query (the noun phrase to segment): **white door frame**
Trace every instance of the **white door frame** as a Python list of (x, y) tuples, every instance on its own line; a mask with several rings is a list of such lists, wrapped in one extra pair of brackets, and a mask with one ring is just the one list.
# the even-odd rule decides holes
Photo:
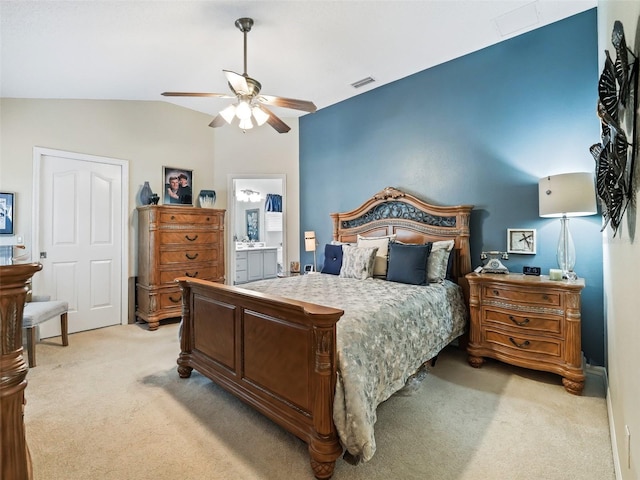
[(236, 204), (234, 184), (235, 180), (254, 179), (268, 179), (281, 180), (282, 184), (282, 195), (283, 199), (282, 206), (282, 217), (283, 221), (282, 228), (282, 244), (283, 266), (285, 272), (288, 264), (287, 257), (286, 202), (286, 174), (227, 174), (227, 194), (228, 192), (227, 205), (228, 216), (227, 225), (227, 248), (228, 270), (229, 274), (226, 279), (226, 283), (230, 285), (234, 285), (236, 272), (235, 271), (235, 242), (233, 236), (233, 228), (235, 227), (236, 215)]
[(99, 156), (40, 147), (33, 147), (33, 167), (32, 230), (31, 234), (32, 256), (34, 262), (38, 262), (40, 249), (39, 242), (40, 218), (39, 212), (40, 190), (40, 176), (42, 157), (47, 156), (61, 156), (82, 161), (107, 164), (120, 166), (122, 174), (121, 183), (122, 200), (121, 205), (121, 216), (123, 223), (121, 230), (121, 301), (120, 324), (128, 324), (128, 307), (129, 301), (128, 297), (129, 251), (128, 239), (129, 227), (128, 223), (129, 215), (129, 164), (127, 160)]

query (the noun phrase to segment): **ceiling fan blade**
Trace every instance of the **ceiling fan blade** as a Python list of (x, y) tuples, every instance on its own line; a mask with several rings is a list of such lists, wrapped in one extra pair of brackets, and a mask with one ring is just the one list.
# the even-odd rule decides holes
[(246, 79), (244, 76), (234, 72), (226, 70), (223, 70), (228, 82), (235, 93), (239, 95), (246, 95), (250, 93), (250, 89)]
[(262, 105), (258, 107), (269, 115), (269, 116), (266, 122), (275, 129), (279, 133), (286, 133), (290, 131), (290, 127), (285, 123), (271, 111)]
[(265, 104), (280, 107), (294, 109), (314, 113), (317, 109), (314, 103), (310, 101), (301, 100), (281, 97), (266, 95), (259, 95), (258, 100)]
[(226, 120), (219, 114), (210, 122), (209, 127), (215, 128), (223, 126), (227, 124)]
[(235, 97), (227, 94), (213, 93), (208, 93), (186, 92), (164, 92), (160, 95), (166, 96), (189, 97), (204, 97), (227, 98), (235, 98)]

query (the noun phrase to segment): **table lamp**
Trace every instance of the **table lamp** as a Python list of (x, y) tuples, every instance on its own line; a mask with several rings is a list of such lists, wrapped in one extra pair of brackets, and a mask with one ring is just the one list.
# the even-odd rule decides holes
[(587, 172), (561, 174), (544, 177), (539, 180), (539, 216), (547, 218), (557, 217), (561, 218), (561, 229), (557, 252), (557, 259), (559, 267), (563, 273), (563, 278), (574, 280), (578, 278), (574, 271), (576, 257), (574, 244), (568, 227), (569, 217), (593, 215), (597, 213), (594, 179), (592, 174)]
[(305, 251), (310, 252), (308, 251), (313, 251), (314, 257), (313, 272), (317, 272), (316, 255), (316, 249), (317, 243), (316, 238), (315, 231), (305, 231)]

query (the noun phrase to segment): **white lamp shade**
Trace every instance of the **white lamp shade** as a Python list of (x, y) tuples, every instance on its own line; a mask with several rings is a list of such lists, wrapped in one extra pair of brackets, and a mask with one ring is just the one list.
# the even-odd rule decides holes
[(263, 110), (258, 106), (255, 106), (252, 108), (252, 112), (258, 126), (262, 126), (269, 118), (269, 115)]
[(315, 232), (313, 231), (305, 231), (305, 251), (315, 251), (316, 249), (316, 239)]
[(236, 109), (235, 105), (231, 104), (220, 112), (220, 114), (229, 125), (232, 121), (235, 115), (235, 111)]
[(240, 101), (236, 108), (235, 113), (237, 117), (241, 120), (250, 119), (252, 113), (251, 109), (249, 105), (246, 101)]
[(239, 121), (239, 127), (244, 130), (247, 130), (253, 128), (253, 124), (250, 118), (246, 118)]
[(595, 194), (595, 188), (593, 174), (588, 172), (562, 174), (544, 177), (539, 180), (539, 213), (540, 217), (584, 216), (596, 214), (597, 210)]

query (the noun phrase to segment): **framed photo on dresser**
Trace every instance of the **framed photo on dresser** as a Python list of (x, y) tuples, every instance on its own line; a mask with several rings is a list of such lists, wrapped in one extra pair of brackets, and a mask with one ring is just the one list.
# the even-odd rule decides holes
[(163, 199), (163, 204), (169, 205), (176, 205), (193, 206), (193, 170), (164, 166), (163, 169), (163, 181), (164, 189), (162, 197)]

